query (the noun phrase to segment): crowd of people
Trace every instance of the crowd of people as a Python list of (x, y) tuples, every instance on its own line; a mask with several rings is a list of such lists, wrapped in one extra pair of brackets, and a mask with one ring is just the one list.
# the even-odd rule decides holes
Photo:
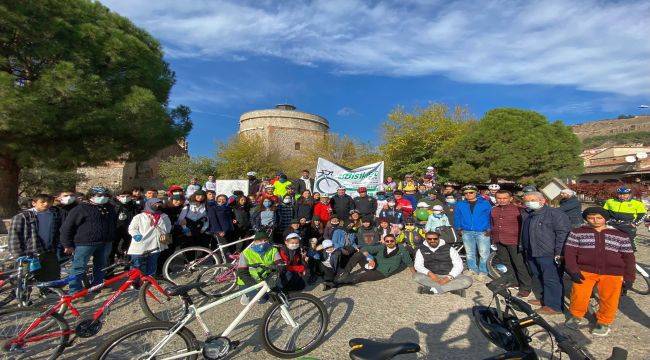
[[(158, 274), (164, 261), (177, 249), (196, 245), (214, 248), (250, 236), (250, 243), (241, 242), (225, 250), (241, 253), (237, 273), (241, 288), (251, 287), (265, 276), (259, 267), (283, 263), (279, 284), (285, 291), (297, 291), (322, 279), (323, 290), (354, 284), (385, 279), (405, 269), (409, 270), (419, 294), (436, 295), (450, 292), (462, 296), (472, 284), (488, 281), (488, 258), (493, 250), (507, 270), (503, 275), (518, 296), (538, 306), (538, 313), (549, 315), (562, 314), (565, 270), (572, 282), (567, 326), (577, 328), (587, 323), (584, 317), (593, 287), (598, 287), (600, 306), (593, 334), (606, 336), (615, 317), (622, 288), (629, 287), (634, 278), (634, 240), (636, 226), (645, 218), (645, 206), (630, 198), (630, 189), (621, 188), (617, 197), (603, 206), (584, 209), (573, 190), (562, 190), (559, 207), (549, 206), (546, 197), (533, 187), (525, 187), (516, 194), (495, 184), (479, 188), (471, 184), (460, 187), (450, 183), (437, 184), (435, 170), (429, 167), (420, 179), (410, 174), (397, 181), (389, 176), (372, 196), (364, 186), (354, 189), (358, 195), (352, 198), (342, 186), (333, 194), (314, 192), (314, 180), (306, 169), (299, 179), (291, 180), (281, 172), (272, 178), (258, 179), (254, 172), (248, 172), (248, 194), (236, 190), (232, 195), (216, 194), (217, 186), (212, 175), (203, 185), (194, 177), (186, 187), (174, 185), (165, 190), (136, 188), (116, 194), (100, 186), (93, 187), (84, 195), (65, 190), (54, 197), (43, 193), (32, 198), (32, 207), (13, 216), (9, 237), (10, 250), (14, 256), (37, 255), (40, 262), (37, 278), (44, 281), (58, 279), (60, 261), (72, 255), (72, 273), (84, 273), (92, 257), (94, 285), (104, 280), (103, 268), (125, 255), (130, 257), (132, 264), (147, 274)], [(83, 284), (76, 282), (70, 285), (70, 291), (78, 291)], [(247, 304), (254, 294), (242, 295), (241, 304)], [(459, 252), (461, 243), (464, 249), (466, 265)]]

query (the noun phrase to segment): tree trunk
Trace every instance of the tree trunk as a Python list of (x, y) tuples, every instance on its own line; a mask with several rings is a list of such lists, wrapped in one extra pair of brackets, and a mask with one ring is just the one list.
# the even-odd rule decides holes
[(18, 193), (20, 168), (16, 161), (13, 157), (0, 154), (0, 219), (9, 218), (16, 214), (19, 210), (18, 203)]

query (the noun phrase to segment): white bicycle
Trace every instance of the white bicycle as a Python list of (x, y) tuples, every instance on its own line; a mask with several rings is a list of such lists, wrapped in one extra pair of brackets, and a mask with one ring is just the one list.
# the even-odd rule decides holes
[[(287, 295), (275, 287), (279, 271), (277, 267), (268, 267), (258, 266), (261, 270), (269, 273), (265, 280), (251, 287), (226, 296), (214, 302), (197, 308), (187, 294), (191, 290), (203, 284), (194, 282), (169, 289), (170, 294), (181, 296), (189, 302), (188, 312), (186, 316), (176, 323), (158, 321), (134, 325), (118, 333), (104, 343), (93, 358), (97, 360), (119, 359), (160, 360), (183, 359), (195, 359), (200, 355), (209, 360), (222, 359), (238, 346), (238, 342), (232, 341), (228, 337), (254, 305), (267, 294), (273, 303), (263, 316), (259, 332), (265, 350), (276, 357), (291, 358), (306, 354), (318, 347), (322, 343), (329, 321), (329, 314), (321, 300), (309, 294), (301, 293), (292, 293)], [(259, 291), (220, 336), (213, 336), (202, 317), (202, 313), (255, 290)], [(195, 319), (205, 334), (205, 340), (198, 342), (196, 336), (185, 326)]]

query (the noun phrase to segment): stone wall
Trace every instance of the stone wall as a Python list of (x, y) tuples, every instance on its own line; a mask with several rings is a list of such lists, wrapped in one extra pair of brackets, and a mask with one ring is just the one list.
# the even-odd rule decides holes
[(644, 115), (626, 119), (612, 119), (590, 122), (571, 126), (572, 130), (581, 140), (590, 137), (602, 135), (608, 135), (641, 131), (650, 131), (650, 116)]

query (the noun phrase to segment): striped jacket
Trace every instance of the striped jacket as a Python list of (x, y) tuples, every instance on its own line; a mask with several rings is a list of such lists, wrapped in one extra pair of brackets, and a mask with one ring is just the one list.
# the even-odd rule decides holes
[(587, 225), (574, 229), (570, 232), (564, 246), (564, 253), (567, 272), (576, 273), (583, 271), (604, 275), (622, 275), (626, 281), (632, 281), (635, 276), (635, 257), (632, 248), (631, 242), (627, 234), (611, 227), (599, 232)]

